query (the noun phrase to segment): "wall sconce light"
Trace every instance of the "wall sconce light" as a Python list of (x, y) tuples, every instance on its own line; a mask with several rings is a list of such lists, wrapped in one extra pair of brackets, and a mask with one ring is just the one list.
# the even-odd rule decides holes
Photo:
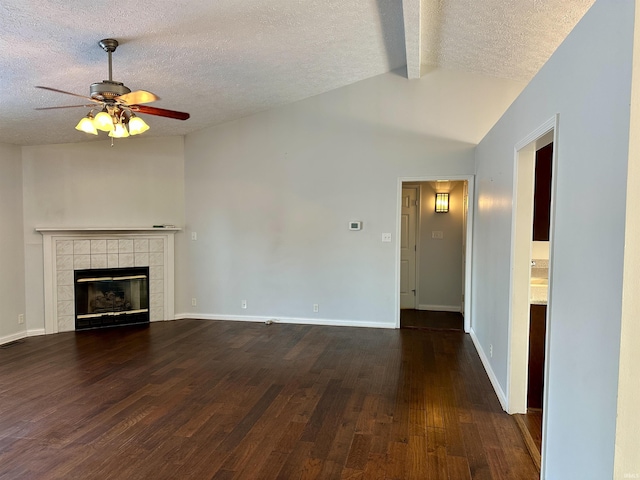
[(436, 213), (447, 213), (449, 210), (449, 193), (436, 193), (435, 210)]

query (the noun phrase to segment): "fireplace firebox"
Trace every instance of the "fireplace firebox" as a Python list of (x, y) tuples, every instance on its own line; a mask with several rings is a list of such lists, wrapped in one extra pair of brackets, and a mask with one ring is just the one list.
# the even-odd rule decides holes
[(148, 285), (149, 267), (76, 270), (74, 274), (75, 286), (75, 326), (77, 330), (149, 323), (149, 290)]

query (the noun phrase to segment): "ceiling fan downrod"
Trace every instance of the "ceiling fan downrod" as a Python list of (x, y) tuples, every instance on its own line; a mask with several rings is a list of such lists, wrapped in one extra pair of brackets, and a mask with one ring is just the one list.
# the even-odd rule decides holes
[(99, 44), (108, 55), (108, 64), (109, 74), (108, 79), (110, 82), (113, 81), (112, 76), (112, 54), (116, 49), (119, 45), (117, 40), (113, 39), (104, 39), (99, 42)]
[(100, 46), (108, 55), (109, 79), (101, 82), (91, 84), (90, 89), (90, 96), (95, 100), (107, 103), (113, 103), (115, 98), (117, 97), (131, 92), (131, 90), (122, 83), (120, 82), (113, 81), (112, 68), (112, 53), (115, 51), (119, 44), (117, 40), (113, 39), (104, 39), (98, 42)]

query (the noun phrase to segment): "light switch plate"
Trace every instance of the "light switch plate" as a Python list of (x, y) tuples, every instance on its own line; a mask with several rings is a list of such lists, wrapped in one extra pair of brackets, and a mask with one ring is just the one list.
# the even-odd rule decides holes
[(392, 241), (392, 237), (391, 233), (382, 233), (382, 242), (388, 243)]
[(441, 231), (432, 231), (432, 238), (435, 239), (443, 239), (443, 232)]

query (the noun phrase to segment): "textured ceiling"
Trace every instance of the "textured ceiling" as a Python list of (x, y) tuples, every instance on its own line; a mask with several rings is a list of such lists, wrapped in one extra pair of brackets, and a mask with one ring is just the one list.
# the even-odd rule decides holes
[(0, 142), (24, 145), (63, 143), (102, 139), (73, 130), (86, 108), (34, 111), (34, 107), (82, 104), (81, 99), (33, 88), (39, 84), (88, 96), (90, 84), (108, 78), (107, 55), (96, 43), (102, 38), (115, 38), (121, 43), (113, 57), (113, 78), (133, 89), (147, 89), (162, 98), (152, 106), (190, 112), (191, 118), (185, 122), (153, 116), (144, 117), (152, 128), (145, 136), (183, 134), (347, 85), (406, 65), (408, 51), (425, 71), (434, 66), (463, 70), (517, 80), (530, 80), (594, 0), (220, 0), (214, 2), (162, 0), (141, 0), (127, 4), (81, 0), (1, 0), (0, 5)]
[(592, 4), (595, 0), (423, 0), (421, 12), (422, 26), (421, 59), (422, 65), (434, 65), (454, 69), (467, 70), (486, 75), (523, 81), (529, 81), (543, 65)]

